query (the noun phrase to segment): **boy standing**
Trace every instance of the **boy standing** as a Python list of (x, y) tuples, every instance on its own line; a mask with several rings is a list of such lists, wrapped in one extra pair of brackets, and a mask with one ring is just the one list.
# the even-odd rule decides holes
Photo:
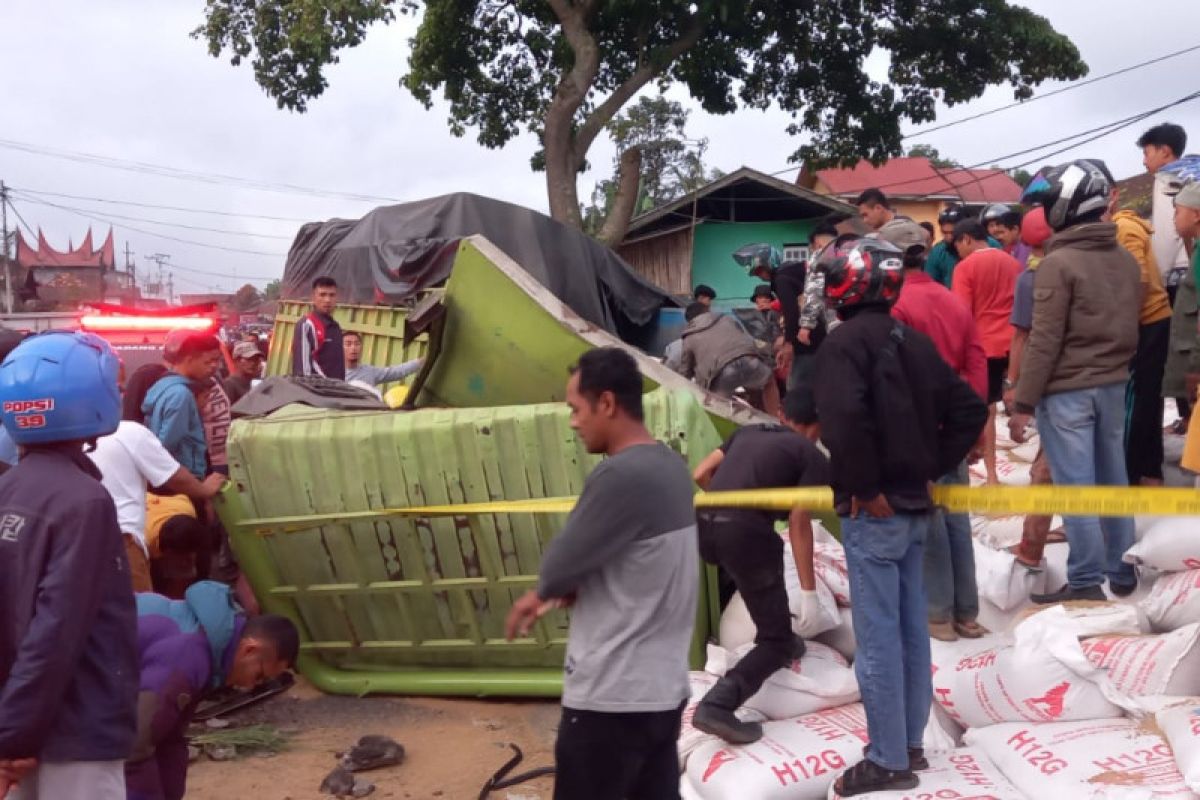
[(826, 297), (843, 320), (818, 355), (817, 407), (824, 441), (829, 450), (836, 509), (840, 517), (853, 598), (853, 622), (858, 645), (855, 668), (867, 717), (870, 742), (864, 759), (840, 776), (835, 789), (843, 798), (872, 791), (914, 788), (919, 783), (911, 768), (921, 764), (923, 735), (932, 698), (929, 640), (923, 582), (923, 550), (933, 506), (927, 485), (963, 462), (979, 436), (987, 416), (983, 401), (946, 364), (929, 338), (892, 320), (889, 311), (899, 294), (902, 278), (902, 253), (887, 242), (868, 238), (844, 237), (825, 251), (818, 267), (826, 272)]
[(85, 444), (115, 431), (120, 419), (121, 403), (117, 382), (119, 361), (106, 342), (92, 334), (56, 332), (32, 337), (16, 348), (0, 366), (0, 418), (24, 453), (18, 464), (0, 479), (0, 693), (0, 798), (17, 782), (21, 800), (126, 800), (122, 764), (133, 743), (138, 672), (134, 601), (116, 510), (96, 468), (84, 453)]

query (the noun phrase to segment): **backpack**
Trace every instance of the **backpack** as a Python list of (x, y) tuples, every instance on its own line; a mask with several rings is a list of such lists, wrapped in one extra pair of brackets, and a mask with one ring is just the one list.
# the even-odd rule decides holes
[(936, 443), (928, 440), (928, 421), (921, 419), (915, 400), (914, 386), (909, 376), (916, 367), (912, 362), (912, 354), (908, 348), (905, 327), (896, 322), (890, 329), (887, 339), (878, 351), (872, 364), (871, 385), (872, 404), (879, 440), (880, 468), (883, 475), (893, 476), (918, 474), (927, 479), (938, 476), (938, 457), (935, 449)]

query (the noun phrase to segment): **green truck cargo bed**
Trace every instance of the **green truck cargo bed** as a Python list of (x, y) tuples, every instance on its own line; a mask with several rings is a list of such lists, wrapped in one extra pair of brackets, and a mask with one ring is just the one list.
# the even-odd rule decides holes
[[(432, 518), (402, 517), (323, 524), (289, 532), (256, 530), (247, 520), (356, 512), (423, 505), (576, 495), (598, 458), (587, 453), (569, 427), (569, 409), (562, 403), (494, 407), (377, 412), (332, 412), (291, 405), (268, 417), (235, 421), (229, 440), (231, 483), (219, 509), (243, 569), (266, 611), (287, 614), (299, 623), (304, 641), (301, 671), (325, 691), (361, 694), (371, 692), (478, 695), (558, 695), (568, 620), (564, 611), (545, 616), (528, 638), (505, 642), (503, 622), (513, 600), (534, 584), (543, 546), (561, 528), (562, 515), (500, 514)], [(645, 396), (647, 425), (693, 466), (721, 442), (710, 416), (692, 393), (659, 389)], [(703, 643), (716, 628), (717, 610), (709, 572), (705, 569), (692, 654), (695, 665), (703, 660)]]

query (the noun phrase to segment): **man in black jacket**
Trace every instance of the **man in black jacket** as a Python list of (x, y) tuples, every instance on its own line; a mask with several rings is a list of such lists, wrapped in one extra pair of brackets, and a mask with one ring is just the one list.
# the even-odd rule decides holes
[(818, 267), (826, 272), (826, 297), (844, 321), (826, 340), (817, 357), (816, 399), (823, 440), (830, 452), (832, 482), (851, 582), (853, 623), (858, 644), (855, 667), (867, 716), (870, 742), (865, 759), (841, 776), (837, 790), (842, 798), (872, 791), (914, 788), (918, 782), (912, 770), (926, 767), (921, 747), (932, 698), (929, 639), (923, 583), (923, 548), (933, 508), (928, 484), (956, 466), (967, 456), (982, 430), (988, 412), (980, 398), (941, 358), (931, 339), (891, 319), (889, 312), (902, 284), (902, 253), (880, 239), (844, 237), (824, 253)]
[(17, 782), (21, 800), (125, 800), (123, 763), (133, 746), (138, 672), (135, 606), (123, 543), (113, 500), (100, 482), (101, 474), (83, 452), (85, 444), (116, 430), (121, 416), (117, 357), (103, 340), (90, 334), (54, 332), (27, 339), (0, 364), (0, 419), (24, 452), (18, 464), (0, 480), (0, 798)]

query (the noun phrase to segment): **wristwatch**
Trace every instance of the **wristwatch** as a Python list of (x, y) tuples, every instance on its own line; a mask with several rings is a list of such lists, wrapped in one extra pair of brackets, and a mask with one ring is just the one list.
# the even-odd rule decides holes
[(1012, 381), (1005, 377), (1002, 382), (1002, 388), (1006, 390), (1015, 389), (1015, 386)]

